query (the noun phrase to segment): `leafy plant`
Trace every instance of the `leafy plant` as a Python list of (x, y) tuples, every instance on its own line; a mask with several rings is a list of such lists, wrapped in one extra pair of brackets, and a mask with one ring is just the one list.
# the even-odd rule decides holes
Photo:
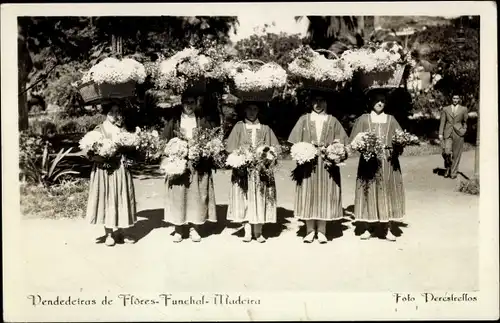
[(73, 150), (70, 148), (65, 151), (62, 148), (54, 158), (50, 159), (49, 154), (48, 143), (46, 143), (44, 147), (41, 159), (32, 155), (25, 159), (23, 172), (27, 181), (33, 182), (45, 187), (49, 187), (58, 182), (59, 179), (65, 176), (79, 174), (79, 172), (63, 166), (62, 163), (63, 159)]
[(480, 191), (479, 179), (477, 178), (471, 178), (473, 179), (465, 180), (461, 180), (458, 189), (458, 191), (466, 194), (475, 195), (479, 195)]

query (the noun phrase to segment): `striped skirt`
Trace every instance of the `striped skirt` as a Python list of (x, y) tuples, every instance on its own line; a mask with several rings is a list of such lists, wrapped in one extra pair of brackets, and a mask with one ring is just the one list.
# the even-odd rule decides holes
[[(392, 162), (384, 161), (379, 162), (376, 172), (373, 172), (375, 166), (371, 166), (369, 162), (360, 157), (356, 186), (354, 211), (355, 221), (368, 222), (385, 222), (403, 219), (405, 211), (405, 200), (402, 176), (399, 162), (397, 159)], [(375, 174), (368, 181), (364, 175), (372, 172)]]
[(134, 186), (132, 176), (125, 166), (121, 165), (119, 168), (112, 171), (100, 168), (94, 165), (91, 173), (89, 185), (89, 193), (86, 216), (87, 220), (92, 224), (100, 224), (110, 229), (123, 228), (129, 227), (136, 223), (136, 206)]
[(211, 171), (207, 173), (200, 173), (193, 171), (172, 178), (166, 177), (165, 182), (165, 189), (166, 197), (164, 211), (164, 221), (178, 226), (188, 224), (202, 225), (207, 221), (212, 222), (217, 222), (215, 195), (213, 180)]
[(299, 166), (294, 170), (293, 177), (297, 183), (295, 199), (295, 217), (302, 220), (317, 220), (330, 221), (339, 219), (343, 217), (343, 212), (341, 196), (341, 179), (339, 167), (335, 166), (327, 170), (322, 158), (319, 156), (317, 165), (313, 166), (303, 165)]
[(260, 178), (254, 171), (242, 178), (233, 170), (231, 181), (232, 181), (230, 192), (227, 219), (234, 222), (247, 222), (253, 224), (276, 223), (277, 216), (276, 211), (276, 189), (273, 177), (269, 185), (260, 179)]

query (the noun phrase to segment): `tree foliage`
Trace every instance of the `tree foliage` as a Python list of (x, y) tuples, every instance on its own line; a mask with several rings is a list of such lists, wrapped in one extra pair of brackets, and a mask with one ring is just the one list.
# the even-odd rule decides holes
[(421, 55), (423, 59), (426, 59), (436, 66), (436, 72), (442, 75), (443, 79), (436, 85), (436, 89), (442, 92), (444, 95), (449, 96), (456, 93), (462, 96), (464, 104), (471, 110), (477, 110), (479, 95), (479, 74), (480, 70), (479, 61), (479, 24), (478, 17), (456, 19), (451, 25), (431, 27), (415, 35), (416, 42), (428, 45), (429, 50)]
[(291, 51), (300, 47), (305, 41), (297, 34), (291, 35), (284, 33), (277, 34), (273, 33), (267, 33), (264, 35), (252, 35), (249, 37), (238, 41), (235, 45), (235, 49), (237, 50), (239, 58), (244, 59), (258, 59), (264, 62), (275, 62), (279, 64), (285, 69), (292, 60), (290, 53)]

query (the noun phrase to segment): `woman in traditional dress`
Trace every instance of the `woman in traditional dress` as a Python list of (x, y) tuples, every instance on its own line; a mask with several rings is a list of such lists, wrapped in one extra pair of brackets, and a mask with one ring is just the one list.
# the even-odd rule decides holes
[[(123, 155), (110, 160), (104, 160), (98, 156), (90, 156), (94, 162), (90, 178), (89, 187), (89, 195), (86, 214), (87, 220), (92, 224), (104, 225), (106, 236), (105, 245), (110, 246), (114, 246), (116, 242), (134, 243), (135, 239), (126, 229), (131, 227), (137, 222), (136, 213), (136, 206), (134, 185), (132, 176), (126, 165)], [(93, 130), (99, 132), (107, 138), (113, 140), (122, 132), (124, 123), (123, 110), (126, 105), (122, 102), (115, 102), (104, 106), (104, 110), (109, 110), (105, 121)]]
[[(317, 232), (317, 238), (320, 243), (326, 243), (326, 225), (327, 221), (337, 220), (343, 217), (343, 211), (341, 197), (341, 180), (339, 167), (335, 165), (325, 169), (325, 162), (320, 154), (317, 160), (317, 164), (311, 169), (295, 173), (295, 178), (297, 182), (295, 204), (295, 216), (299, 219), (305, 221), (306, 229), (305, 243), (312, 243)], [(328, 145), (337, 140), (342, 144), (348, 144), (348, 137), (344, 129), (338, 120), (327, 113), (327, 103), (323, 94), (318, 91), (313, 91), (311, 97), (310, 104), (311, 112), (301, 116), (292, 130), (288, 140), (293, 144), (300, 142), (312, 143), (318, 146)]]
[[(217, 222), (216, 212), (215, 194), (211, 169), (193, 169), (190, 165), (190, 171), (183, 175), (174, 177), (166, 176), (165, 180), (166, 196), (166, 202), (164, 210), (164, 221), (174, 224), (175, 228), (173, 239), (174, 242), (181, 242), (185, 234), (185, 228), (189, 227), (189, 236), (193, 242), (197, 242), (201, 241), (201, 237), (199, 233), (200, 226), (207, 221), (213, 222)], [(207, 117), (205, 111), (201, 107), (199, 101), (200, 94), (192, 91), (185, 91), (182, 96), (182, 106), (174, 111), (173, 116), (166, 124), (161, 138), (168, 140), (178, 136), (180, 132), (188, 139), (193, 138), (193, 131), (197, 128), (212, 128), (217, 126), (217, 123)]]
[(396, 130), (402, 129), (394, 117), (384, 112), (386, 100), (385, 95), (381, 92), (375, 92), (372, 96), (371, 103), (372, 109), (371, 113), (361, 115), (355, 122), (351, 135), (351, 141), (362, 132), (373, 131), (387, 148), (383, 159), (376, 158), (366, 161), (361, 155), (359, 162), (356, 185), (354, 213), (355, 221), (360, 223), (358, 227), (362, 230), (361, 239), (370, 239), (373, 231), (379, 224), (383, 224), (387, 239), (394, 242), (396, 238), (391, 231), (392, 221), (402, 219), (405, 212), (405, 201), (401, 169), (398, 157), (401, 152), (397, 149), (392, 149), (392, 138)]
[[(244, 223), (244, 233), (243, 242), (250, 242), (252, 239), (252, 232), (258, 242), (262, 243), (267, 240), (262, 234), (263, 223), (276, 223), (276, 188), (274, 176), (267, 176), (263, 178), (254, 171), (245, 174), (245, 178), (240, 178), (238, 171), (233, 170), (231, 179), (232, 183), (230, 194), (227, 218), (233, 222)], [(267, 102), (252, 102), (248, 101), (238, 107), (238, 111), (244, 110), (244, 120), (236, 123), (231, 132), (228, 138), (226, 150), (230, 153), (242, 146), (254, 149), (263, 145), (271, 147), (279, 148), (279, 142), (271, 128), (267, 125), (260, 123), (258, 116), (260, 110)]]

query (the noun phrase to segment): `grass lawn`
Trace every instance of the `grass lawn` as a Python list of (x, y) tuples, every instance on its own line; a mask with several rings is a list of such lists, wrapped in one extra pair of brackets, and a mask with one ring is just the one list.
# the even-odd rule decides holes
[(72, 182), (67, 182), (48, 188), (26, 184), (21, 184), (20, 188), (21, 192), (20, 196), (21, 212), (25, 217), (52, 218), (52, 219), (61, 218), (80, 218), (84, 216), (86, 209), (88, 194), (88, 180), (84, 179), (79, 179)]

